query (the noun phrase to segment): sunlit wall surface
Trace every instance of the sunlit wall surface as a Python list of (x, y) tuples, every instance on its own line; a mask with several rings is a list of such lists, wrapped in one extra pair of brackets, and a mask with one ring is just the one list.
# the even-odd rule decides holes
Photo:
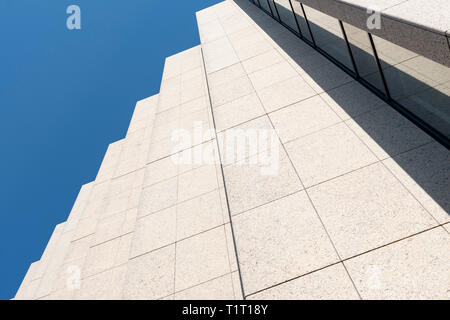
[(337, 19), (297, 1), (289, 0), (249, 0), (338, 65), (351, 75), (431, 134), (448, 147), (450, 146), (450, 68), (427, 58)]

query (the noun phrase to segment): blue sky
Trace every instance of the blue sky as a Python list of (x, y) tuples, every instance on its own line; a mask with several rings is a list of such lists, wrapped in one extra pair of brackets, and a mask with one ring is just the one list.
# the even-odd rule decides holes
[[(81, 185), (94, 180), (108, 143), (124, 138), (136, 101), (158, 92), (165, 57), (199, 44), (195, 12), (221, 1), (195, 0), (185, 1), (143, 0), (0, 0), (0, 143), (0, 299), (9, 299), (13, 297), (30, 263), (39, 259), (56, 224), (66, 220)], [(73, 4), (81, 7), (82, 29), (69, 31), (66, 27), (66, 8)]]

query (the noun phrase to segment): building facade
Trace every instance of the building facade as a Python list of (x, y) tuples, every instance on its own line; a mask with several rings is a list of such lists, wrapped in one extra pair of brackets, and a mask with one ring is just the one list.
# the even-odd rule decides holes
[[(96, 179), (82, 187), (67, 221), (57, 225), (40, 260), (31, 265), (14, 299), (450, 299), (450, 154), (448, 149), (450, 109), (450, 67), (447, 27), (436, 18), (427, 22), (423, 13), (415, 16), (413, 8), (419, 1), (393, 1), (379, 10), (381, 29), (368, 29), (367, 20), (376, 25), (377, 18), (362, 5), (365, 1), (227, 0), (197, 13), (201, 45), (166, 58), (160, 93), (137, 103), (126, 137), (109, 145)], [(443, 0), (442, 7), (433, 9), (435, 14), (449, 14)]]

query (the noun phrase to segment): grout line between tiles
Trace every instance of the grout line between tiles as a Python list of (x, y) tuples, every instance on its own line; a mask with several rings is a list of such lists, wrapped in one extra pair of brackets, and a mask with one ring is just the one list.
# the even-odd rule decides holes
[(175, 291), (173, 293), (158, 299), (162, 299), (176, 294), (181, 293), (188, 290), (199, 286), (204, 284), (218, 279), (227, 275), (233, 276), (232, 275), (233, 272), (228, 272), (207, 280), (201, 282), (191, 286), (185, 288), (181, 290)]
[(445, 225), (450, 223), (448, 222), (441, 225), (435, 226), (396, 240), (369, 250), (363, 252), (341, 260), (336, 262), (314, 270), (292, 278), (288, 279), (276, 284), (267, 287), (251, 293), (247, 296), (251, 296), (256, 294), (273, 288), (284, 284), (298, 279), (304, 277), (332, 266), (337, 265), (342, 263), (346, 271), (349, 276), (351, 281), (353, 282), (353, 280), (350, 276), (344, 262), (345, 262), (358, 257), (383, 248), (391, 245), (408, 239), (444, 226)]
[(219, 141), (218, 143), (218, 135), (214, 115), (214, 109), (213, 109), (208, 80), (208, 75), (207, 75), (203, 52), (203, 48), (201, 48), (201, 53), (203, 62), (204, 72), (206, 80), (207, 89), (208, 93), (209, 101), (211, 109), (211, 113), (215, 135), (216, 145), (217, 143), (218, 157), (220, 162), (220, 166), (222, 177), (225, 194), (226, 201), (230, 222), (231, 234), (233, 241), (233, 243), (237, 265), (240, 282), (243, 300), (247, 299), (246, 298), (243, 283), (239, 260), (237, 247), (234, 229), (232, 219), (230, 207), (226, 185), (224, 170), (222, 163)]
[[(279, 142), (283, 148), (283, 149), (286, 154), (293, 169), (296, 174), (303, 189), (304, 189), (310, 203), (312, 205), (315, 212), (322, 225), (323, 228), (327, 235), (329, 240), (333, 247), (338, 258), (339, 258), (340, 262), (342, 262), (342, 258), (340, 257), (339, 253), (328, 232), (314, 204), (311, 199), (309, 194), (305, 187), (305, 186), (297, 171), (287, 150), (277, 132), (277, 134)], [(258, 93), (257, 92), (257, 96), (262, 106), (265, 111), (267, 117), (268, 117), (271, 124), (273, 128), (275, 128), (273, 123), (271, 119), (268, 115), (268, 113), (262, 102)], [(357, 293), (361, 300), (362, 298), (353, 281), (350, 276), (350, 280), (352, 281), (353, 286)], [(302, 76), (301, 78), (304, 80)]]

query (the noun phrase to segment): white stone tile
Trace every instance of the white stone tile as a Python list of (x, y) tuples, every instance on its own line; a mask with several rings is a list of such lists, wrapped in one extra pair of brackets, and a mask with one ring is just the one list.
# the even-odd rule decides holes
[[(208, 129), (209, 125), (209, 114), (207, 109), (203, 109), (188, 114), (183, 117), (180, 122), (179, 128), (183, 130), (190, 130), (195, 127), (201, 125), (204, 130)], [(194, 143), (196, 143), (195, 140)]]
[(98, 218), (102, 218), (111, 217), (109, 216), (115, 215), (128, 209), (128, 205), (131, 192), (131, 190), (127, 190), (127, 191), (109, 198), (108, 199), (107, 203), (100, 217)]
[(398, 154), (424, 144), (432, 141), (432, 138), (403, 116), (389, 106), (385, 106), (355, 118), (346, 122), (349, 126), (380, 159), (385, 159), (389, 157), (393, 157)]
[(36, 292), (40, 284), (41, 279), (38, 279), (31, 281), (22, 287), (20, 289), (17, 293), (15, 297), (15, 300), (31, 300), (36, 299)]
[(97, 217), (92, 217), (90, 218), (80, 219), (75, 229), (72, 237), (72, 241), (74, 241), (85, 237), (94, 233), (97, 225), (98, 219)]
[(261, 32), (254, 26), (249, 26), (241, 30), (230, 35), (229, 36), (230, 42), (236, 47), (242, 47), (248, 45), (257, 43), (261, 41), (265, 40), (265, 38)]
[(132, 190), (129, 199), (128, 206), (129, 210), (133, 209), (137, 210), (135, 211), (137, 212), (142, 192), (142, 188), (136, 188)]
[(115, 258), (115, 262), (114, 265), (116, 266), (121, 265), (127, 263), (130, 257), (132, 240), (133, 238), (133, 233), (129, 233), (120, 237), (120, 241), (119, 244)]
[(158, 110), (161, 111), (167, 110), (173, 107), (180, 105), (181, 101), (181, 95), (179, 94), (160, 94), (159, 99), (159, 105)]
[(219, 227), (214, 229), (179, 242), (177, 243), (176, 252), (176, 291), (180, 291), (215, 278), (230, 272), (224, 227)]
[(449, 72), (448, 68), (443, 68), (442, 65), (438, 63), (423, 56), (415, 56), (417, 57), (402, 62), (402, 64), (412, 69), (429, 78), (433, 81), (440, 84), (444, 83), (448, 83), (450, 80)]
[(182, 117), (193, 112), (199, 111), (200, 110), (204, 110), (209, 108), (209, 102), (206, 96), (204, 96), (185, 103), (180, 106), (180, 116)]
[(223, 27), (226, 32), (226, 33), (231, 34), (238, 32), (250, 26), (251, 24), (250, 22), (241, 15), (238, 13), (236, 14), (231, 14), (222, 18), (221, 21)]
[(216, 40), (222, 37), (226, 36), (226, 34), (218, 20), (213, 20), (211, 21), (206, 23), (199, 28), (199, 30), (201, 42), (203, 44)]
[(95, 182), (98, 183), (104, 182), (114, 177), (114, 174), (116, 170), (117, 161), (115, 164), (108, 167), (100, 167), (100, 168), (96, 177)]
[(138, 211), (138, 216), (141, 217), (175, 205), (177, 201), (178, 183), (178, 178), (177, 177), (164, 181), (143, 189)]
[(447, 231), (449, 234), (450, 232), (450, 224), (448, 223), (443, 226)]
[(39, 299), (51, 294), (55, 287), (56, 282), (58, 277), (59, 271), (64, 264), (64, 259), (68, 251), (70, 246), (71, 232), (67, 232), (62, 234), (57, 243), (48, 260), (48, 263), (46, 267), (45, 272), (42, 277), (38, 287), (35, 293), (35, 298)]
[[(167, 80), (171, 78), (179, 76), (181, 72), (181, 57), (180, 53), (179, 53), (172, 56), (166, 58), (164, 66), (163, 76), (163, 80)], [(162, 95), (159, 95), (159, 99), (160, 97)]]
[(389, 1), (383, 2), (383, 13), (400, 20), (407, 21), (413, 25), (423, 26), (428, 29), (442, 33), (448, 32), (450, 25), (449, 21), (450, 17), (450, 13), (448, 9), (448, 2), (441, 0), (434, 1), (431, 6), (424, 7), (422, 1), (414, 0), (405, 2), (397, 0), (393, 2)]
[(131, 257), (135, 257), (170, 244), (174, 243), (176, 239), (176, 215), (177, 211), (175, 206), (149, 215), (137, 220), (136, 229), (132, 243)]
[(188, 79), (181, 81), (181, 93), (182, 103), (185, 103), (196, 98), (206, 94), (206, 80), (204, 72), (199, 72), (197, 75), (193, 76)]
[(154, 121), (152, 125), (155, 127), (163, 126), (167, 123), (169, 123), (178, 119), (180, 115), (180, 107), (178, 106), (172, 108), (156, 114), (155, 117)]
[(108, 191), (107, 197), (115, 197), (121, 194), (134, 188), (141, 187), (143, 182), (144, 176), (144, 170), (139, 170), (129, 174), (116, 178), (111, 181), (109, 190)]
[[(218, 39), (202, 45), (205, 62), (208, 64), (210, 62), (225, 57), (232, 58), (236, 58), (232, 45), (226, 37), (222, 37)], [(237, 58), (234, 63), (228, 64), (231, 65), (237, 62)], [(209, 70), (209, 72), (215, 72), (213, 71)]]
[(303, 73), (301, 70), (297, 69), (308, 84), (318, 93), (322, 93), (341, 86), (347, 83), (354, 81), (353, 78), (331, 62), (327, 62), (326, 64), (319, 66), (313, 66), (306, 64), (301, 66)]
[(314, 97), (307, 99), (295, 104), (269, 114), (274, 126), (278, 131), (281, 141), (285, 143), (295, 139), (323, 129), (339, 122), (341, 122), (341, 120), (319, 96), (314, 96)]
[(261, 39), (263, 40), (255, 41), (248, 41), (236, 43), (233, 44), (235, 52), (240, 60), (241, 61), (248, 59), (261, 54), (274, 48), (273, 47), (266, 39), (265, 39)]
[(337, 264), (301, 277), (269, 289), (263, 291), (249, 297), (250, 299), (263, 300), (350, 300), (355, 300), (360, 298), (342, 264)]
[(328, 180), (370, 164), (378, 160), (370, 151), (353, 133), (345, 124), (341, 123), (318, 132), (295, 140), (286, 144), (286, 148), (299, 175), (306, 187)]
[(286, 61), (283, 61), (265, 68), (248, 75), (254, 87), (258, 92), (265, 88), (275, 84), (282, 81), (292, 78), (298, 75), (294, 68)]
[(82, 280), (80, 290), (76, 294), (74, 298), (78, 300), (117, 300), (122, 299), (122, 290), (125, 279), (127, 268), (126, 264), (118, 267), (93, 276)]
[[(222, 206), (219, 189), (177, 205), (177, 221), (176, 228), (178, 241), (193, 235), (216, 227), (224, 223), (222, 210)], [(165, 229), (167, 230), (167, 225)]]
[(82, 215), (85, 208), (88, 202), (94, 183), (92, 182), (82, 186), (75, 202), (65, 224), (64, 231), (65, 232), (73, 231)]
[(181, 99), (181, 103), (184, 104), (185, 103), (201, 97), (208, 93), (207, 92), (204, 75), (202, 75), (199, 77), (191, 79), (182, 85)]
[(192, 79), (197, 78), (201, 76), (204, 77), (203, 62), (201, 56), (195, 58), (192, 62), (191, 66), (186, 66), (184, 67), (189, 68), (189, 71), (185, 71), (182, 75), (182, 84), (188, 82)]
[(86, 257), (86, 256), (91, 245), (94, 237), (94, 235), (90, 235), (90, 236), (85, 237), (71, 242), (69, 249), (66, 255), (64, 260), (66, 263)]
[(180, 292), (175, 294), (175, 299), (178, 300), (234, 300), (233, 282), (231, 274), (227, 274), (218, 278)]
[(279, 54), (277, 50), (273, 49), (266, 52), (260, 55), (255, 56), (249, 59), (242, 61), (242, 64), (246, 72), (249, 74), (259, 70), (264, 69), (268, 67), (278, 63), (284, 61), (284, 58)]
[[(29, 267), (25, 276), (21, 284), (21, 286), (22, 286), (30, 282), (35, 279), (36, 279), (36, 275), (39, 270), (41, 261), (39, 260), (34, 262), (29, 266)], [(20, 288), (19, 289), (20, 291)]]
[(88, 277), (107, 270), (115, 266), (115, 260), (118, 250), (120, 242), (120, 237), (109, 241), (90, 248), (86, 257), (85, 263), (83, 267), (83, 276)]
[(378, 163), (342, 176), (309, 189), (310, 196), (331, 238), (342, 258), (348, 258), (424, 230), (437, 224), (422, 207), (382, 164)]
[(385, 160), (384, 163), (389, 169), (426, 209), (431, 214), (441, 223), (450, 221), (450, 199), (448, 195), (450, 187), (450, 171), (448, 165), (450, 162), (450, 152), (444, 147), (436, 142), (432, 143), (400, 155), (392, 159)]
[[(58, 271), (61, 265), (57, 265), (50, 269), (47, 269), (43, 277), (39, 280), (39, 285), (34, 293), (34, 297), (29, 299), (41, 299), (51, 294), (54, 289), (56, 281), (57, 281), (58, 277)], [(34, 282), (33, 280), (29, 285)]]
[(158, 142), (153, 143), (149, 146), (150, 150), (149, 154), (148, 155), (147, 163), (151, 163), (176, 153), (179, 151), (178, 144), (171, 139), (173, 138), (167, 138), (169, 139), (162, 140)]
[(49, 262), (50, 258), (58, 244), (63, 233), (65, 227), (65, 223), (61, 223), (56, 226), (51, 236), (41, 257), (40, 262), (36, 267), (36, 269), (33, 273), (33, 276), (28, 280), (32, 281), (43, 277)]
[(97, 200), (94, 200), (98, 198), (93, 197), (92, 196), (90, 200), (87, 204), (83, 212), (83, 214), (78, 222), (76, 229), (75, 227), (76, 232), (75, 233), (80, 231), (80, 229), (77, 230), (78, 226), (81, 222), (83, 220), (89, 219), (92, 220), (98, 219), (106, 210), (107, 205), (109, 204), (110, 198)]
[(299, 76), (297, 76), (281, 82), (264, 89), (258, 93), (264, 106), (266, 111), (270, 112), (316, 95), (316, 92)]
[(209, 192), (218, 188), (219, 187), (217, 182), (216, 169), (215, 164), (211, 165), (206, 165), (187, 172), (180, 175), (178, 178), (179, 183), (178, 188), (178, 200), (179, 202), (191, 199), (205, 193)]
[(233, 273), (234, 272), (238, 270), (236, 253), (236, 249), (234, 244), (234, 240), (231, 225), (228, 218), (228, 222), (225, 226), (226, 239), (228, 248), (228, 254), (230, 265), (230, 269)]
[(245, 122), (256, 118), (264, 114), (265, 111), (256, 93), (252, 93), (252, 94), (242, 97), (220, 106), (215, 109), (214, 114), (217, 130), (221, 131), (240, 124)]
[[(279, 48), (277, 48), (282, 56), (288, 60), (295, 64), (296, 69), (301, 68), (301, 66), (307, 64), (307, 65), (320, 66), (329, 61), (323, 56), (317, 53), (317, 51), (315, 50), (305, 42), (294, 36), (294, 39), (290, 36), (286, 37), (284, 36), (279, 39), (274, 39), (274, 44), (281, 40)], [(298, 4), (293, 3), (294, 6)], [(281, 38), (285, 38), (282, 41)]]
[(123, 143), (124, 140), (119, 140), (109, 146), (107, 151), (104, 157), (100, 168), (95, 181), (98, 183), (106, 181), (112, 177), (112, 172), (114, 171), (120, 156)]
[(201, 27), (206, 24), (212, 21), (217, 19), (217, 17), (212, 7), (209, 7), (207, 8), (196, 12), (197, 23), (199, 24), (199, 27)]
[(128, 136), (135, 132), (139, 130), (146, 129), (149, 124), (149, 120), (150, 118), (151, 117), (147, 116), (145, 118), (134, 120), (134, 121), (132, 120), (129, 127), (127, 132), (127, 136)]
[(337, 262), (338, 258), (326, 233), (305, 193), (301, 192), (267, 204), (244, 213), (233, 218), (240, 265), (246, 294), (257, 291)]
[(225, 165), (228, 165), (265, 151), (272, 148), (276, 151), (281, 146), (279, 142), (278, 136), (274, 130), (272, 124), (267, 116), (262, 116), (257, 118), (236, 126), (225, 131), (219, 132), (218, 136), (219, 144), (221, 149), (222, 161)]
[(92, 189), (91, 194), (89, 198), (89, 202), (93, 200), (95, 201), (99, 201), (102, 200), (108, 196), (108, 194), (110, 186), (111, 181), (107, 181), (105, 182), (99, 183), (95, 183)]
[(209, 60), (205, 60), (206, 69), (207, 73), (210, 73), (215, 72), (222, 69), (230, 66), (239, 62), (238, 58), (233, 51), (230, 52), (225, 55), (217, 57), (219, 58)]
[(351, 82), (338, 88), (329, 91), (320, 95), (343, 120), (349, 119), (373, 110), (384, 105), (384, 102), (374, 94), (357, 82)]
[(242, 288), (238, 271), (236, 271), (232, 273), (233, 286), (236, 300), (241, 300), (245, 299), (243, 297)]
[(163, 125), (155, 127), (153, 129), (151, 141), (154, 143), (164, 140), (170, 139), (172, 137), (172, 133), (179, 128), (179, 120), (177, 117), (177, 119), (167, 122)]
[(157, 250), (130, 260), (128, 266), (127, 276), (123, 292), (124, 299), (135, 299), (150, 300), (162, 298), (174, 293), (175, 251), (175, 244), (167, 247)]
[(223, 83), (219, 86), (215, 87), (210, 87), (210, 89), (212, 104), (214, 107), (219, 106), (226, 103), (254, 92), (254, 90), (251, 82), (247, 76), (242, 77), (232, 81)]
[[(81, 259), (73, 260), (63, 264), (60, 269), (56, 271), (57, 275), (55, 282), (53, 286), (53, 292), (63, 290), (72, 291), (72, 295), (79, 289), (78, 285), (81, 283), (77, 282), (82, 279), (83, 275), (82, 270), (84, 262), (84, 258), (79, 258)], [(68, 295), (70, 293), (65, 293)]]
[(215, 72), (209, 74), (208, 77), (209, 86), (213, 88), (217, 87), (224, 83), (228, 83), (231, 82), (236, 79), (246, 76), (246, 73), (241, 63), (238, 63), (233, 65)]
[(174, 161), (178, 163), (178, 174), (180, 175), (189, 171), (200, 167), (206, 165), (212, 165), (218, 162), (217, 154), (217, 145), (215, 140), (205, 142), (197, 145), (191, 148), (183, 150), (175, 157), (173, 157)]
[(438, 299), (448, 299), (450, 278), (450, 235), (441, 228), (437, 228), (412, 237), (346, 261), (347, 269), (363, 299), (419, 299), (423, 300)]
[(107, 217), (99, 221), (94, 237), (92, 245), (96, 245), (110, 240), (131, 232), (135, 229), (134, 228), (137, 216), (137, 209), (131, 209), (108, 217)]
[(146, 166), (144, 183), (144, 187), (146, 187), (174, 177), (178, 174), (177, 169), (178, 171), (177, 164), (173, 161), (172, 157), (168, 157), (151, 163)]
[(282, 150), (279, 159), (273, 159), (273, 163), (274, 169), (273, 174), (265, 174), (261, 169), (263, 166), (254, 161), (256, 156), (250, 158), (244, 162), (240, 162), (224, 167), (231, 214), (237, 214), (303, 189), (292, 165)]
[(139, 169), (143, 167), (145, 164), (146, 155), (146, 151), (147, 147), (142, 146), (142, 148), (137, 149), (133, 152), (134, 154), (121, 160), (115, 172), (114, 178), (115, 177), (116, 177), (124, 175)]
[(165, 78), (165, 76), (163, 73), (163, 79), (160, 86), (160, 92), (158, 95), (157, 112), (159, 112), (162, 110), (159, 110), (160, 103), (159, 99), (160, 99), (161, 92), (168, 92), (166, 93), (172, 92), (176, 92), (177, 88), (178, 90), (180, 85), (181, 80), (181, 76), (180, 74), (174, 75), (169, 78)]
[(63, 290), (58, 290), (51, 293), (50, 295), (38, 300), (74, 300), (74, 295), (75, 291), (74, 290), (62, 289)]

